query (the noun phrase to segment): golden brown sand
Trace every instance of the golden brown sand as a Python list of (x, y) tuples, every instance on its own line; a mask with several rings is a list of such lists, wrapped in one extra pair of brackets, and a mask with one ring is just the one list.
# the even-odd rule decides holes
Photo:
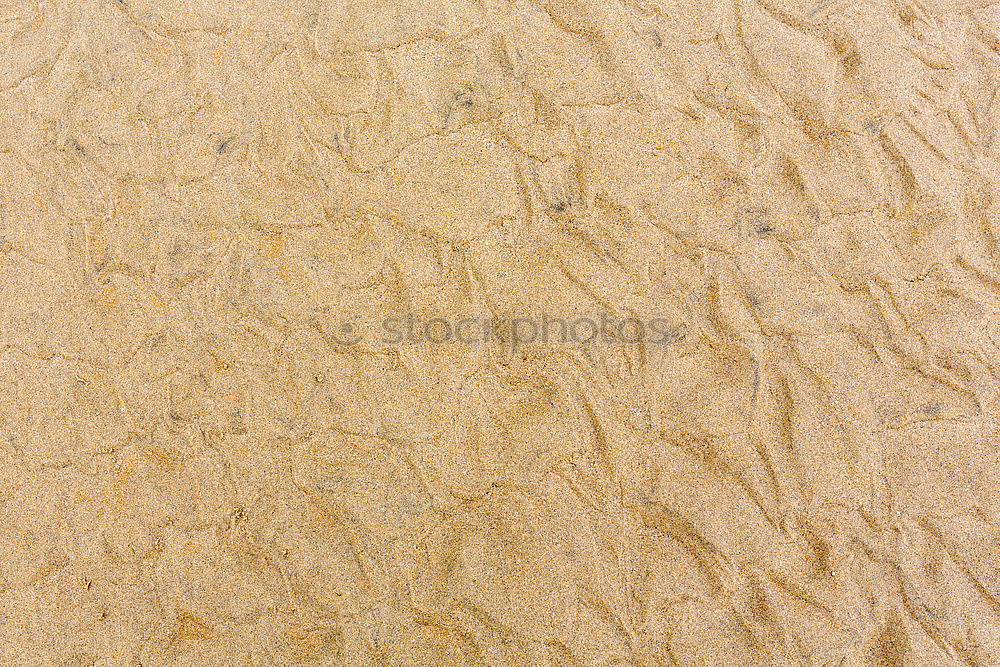
[(1000, 83), (1000, 8), (989, 2), (730, 0), (0, 0), (0, 665), (67, 666), (241, 665), (446, 666), (1000, 666), (1000, 393), (1000, 275), (997, 126)]

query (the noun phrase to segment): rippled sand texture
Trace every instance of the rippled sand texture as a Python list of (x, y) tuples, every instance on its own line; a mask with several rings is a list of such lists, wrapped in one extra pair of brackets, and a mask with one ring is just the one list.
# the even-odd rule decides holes
[[(0, 21), (0, 665), (691, 666), (787, 665), (868, 666), (1000, 665), (1000, 461), (997, 454), (1000, 274), (996, 193), (1000, 10), (990, 3), (590, 0), (510, 1), (2, 0)], [(341, 338), (349, 325), (394, 317), (510, 317), (544, 312), (551, 317), (598, 313), (675, 321), (684, 334), (670, 344), (394, 344), (369, 336), (352, 346)]]

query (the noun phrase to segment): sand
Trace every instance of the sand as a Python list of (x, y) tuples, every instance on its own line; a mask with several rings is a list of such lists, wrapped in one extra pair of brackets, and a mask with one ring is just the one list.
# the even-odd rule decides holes
[(998, 443), (1000, 348), (997, 113), (1000, 84), (1000, 9), (988, 2), (729, 0), (287, 0), (3, 0), (0, 12), (0, 664), (16, 666), (294, 665), (393, 666), (1000, 666), (1000, 461)]

